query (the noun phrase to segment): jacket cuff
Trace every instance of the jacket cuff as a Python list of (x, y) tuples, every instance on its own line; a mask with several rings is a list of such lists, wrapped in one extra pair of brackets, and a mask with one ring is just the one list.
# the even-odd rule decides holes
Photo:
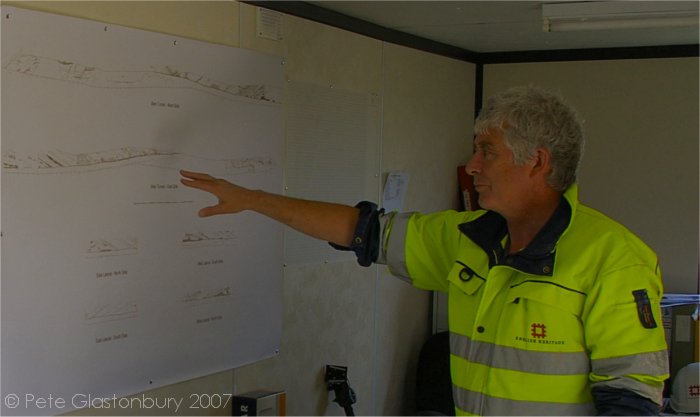
[(614, 388), (592, 388), (592, 394), (595, 400), (595, 405), (598, 415), (631, 416), (659, 415), (661, 410), (660, 406), (650, 399), (643, 397), (629, 390)]
[(375, 203), (363, 201), (354, 206), (360, 210), (358, 221), (354, 232), (353, 239), (349, 247), (339, 245), (329, 242), (332, 247), (338, 250), (352, 251), (356, 254), (358, 264), (365, 267), (370, 265), (377, 260), (379, 251), (379, 217), (384, 211), (384, 209), (379, 209)]

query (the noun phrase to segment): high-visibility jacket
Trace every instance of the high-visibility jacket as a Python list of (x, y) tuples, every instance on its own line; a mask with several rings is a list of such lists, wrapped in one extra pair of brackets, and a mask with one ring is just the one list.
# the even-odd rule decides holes
[(500, 215), (490, 211), (462, 212), (449, 211), (426, 215), (403, 213), (383, 214), (380, 219), (381, 234), (378, 263), (387, 263), (393, 274), (409, 279), (415, 287), (447, 292), (453, 391), (457, 415), (591, 415), (596, 413), (591, 390), (597, 387), (625, 389), (661, 404), (663, 382), (668, 376), (667, 348), (660, 313), (662, 285), (657, 257), (642, 241), (621, 225), (597, 211), (579, 204), (577, 185), (565, 192), (558, 209), (534, 240), (522, 251), (509, 255), (503, 250), (507, 240), (506, 222)]

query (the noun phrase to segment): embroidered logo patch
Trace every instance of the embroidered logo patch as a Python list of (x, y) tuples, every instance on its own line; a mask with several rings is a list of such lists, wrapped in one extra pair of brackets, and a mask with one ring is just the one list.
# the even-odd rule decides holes
[(654, 318), (651, 305), (646, 289), (640, 289), (632, 292), (634, 297), (637, 308), (638, 316), (640, 321), (644, 328), (651, 329), (656, 328), (657, 324)]
[(546, 336), (546, 327), (544, 324), (538, 323), (533, 323), (531, 326), (531, 336), (534, 338), (545, 338)]

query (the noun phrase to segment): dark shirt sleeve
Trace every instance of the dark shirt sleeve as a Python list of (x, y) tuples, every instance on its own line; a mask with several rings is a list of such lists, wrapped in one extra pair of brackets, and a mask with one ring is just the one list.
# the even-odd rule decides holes
[(354, 232), (353, 239), (349, 247), (343, 246), (328, 242), (332, 247), (339, 250), (352, 251), (356, 254), (358, 263), (362, 266), (368, 266), (377, 260), (379, 249), (379, 243), (380, 239), (379, 232), (379, 216), (385, 211), (382, 209), (378, 209), (377, 205), (371, 202), (363, 201), (354, 206), (360, 210), (359, 218)]
[(659, 415), (661, 411), (661, 407), (653, 401), (628, 390), (623, 389), (605, 388), (593, 388), (592, 392), (595, 401), (595, 405), (598, 415), (607, 416), (636, 416)]

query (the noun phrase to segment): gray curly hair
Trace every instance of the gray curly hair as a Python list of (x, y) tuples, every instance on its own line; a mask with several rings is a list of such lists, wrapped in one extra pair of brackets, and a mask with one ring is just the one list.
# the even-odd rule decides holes
[(557, 94), (533, 85), (528, 85), (509, 89), (486, 100), (475, 122), (474, 130), (476, 134), (482, 134), (492, 129), (502, 130), (504, 143), (513, 151), (514, 163), (521, 165), (532, 158), (540, 147), (547, 149), (551, 155), (552, 171), (548, 179), (548, 184), (555, 189), (562, 192), (576, 182), (585, 140), (581, 120), (576, 111)]

